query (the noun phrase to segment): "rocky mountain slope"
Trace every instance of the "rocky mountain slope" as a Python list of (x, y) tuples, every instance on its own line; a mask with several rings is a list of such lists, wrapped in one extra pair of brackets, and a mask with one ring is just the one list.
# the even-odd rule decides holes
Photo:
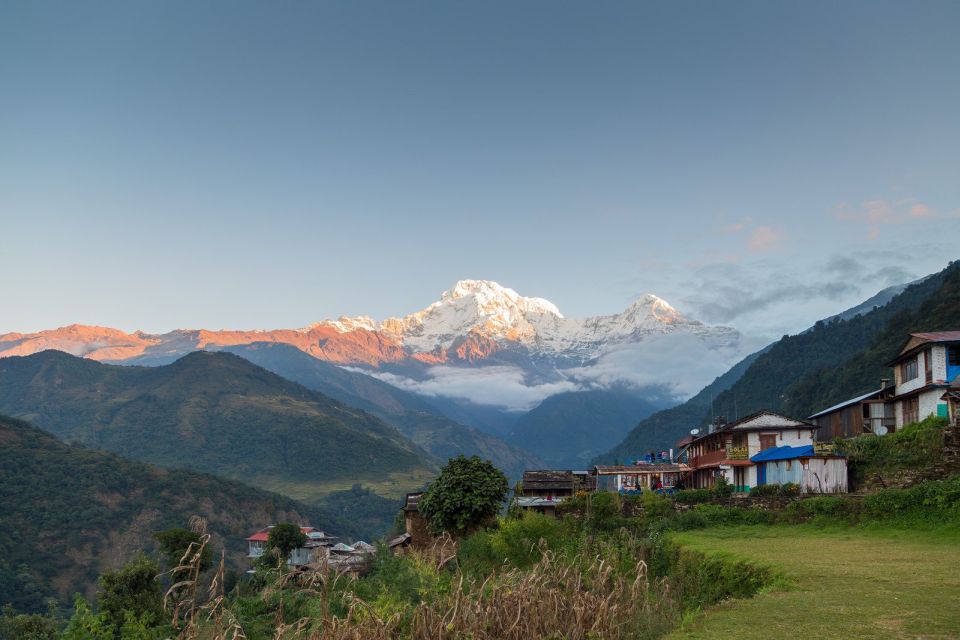
[(161, 368), (106, 365), (53, 350), (29, 356), (0, 359), (0, 412), (28, 420), (62, 438), (159, 465), (216, 474), (311, 502), (330, 492), (361, 482), (381, 494), (394, 496), (419, 487), (437, 468), (422, 450), (382, 420), (285, 379), (232, 354), (196, 352)]

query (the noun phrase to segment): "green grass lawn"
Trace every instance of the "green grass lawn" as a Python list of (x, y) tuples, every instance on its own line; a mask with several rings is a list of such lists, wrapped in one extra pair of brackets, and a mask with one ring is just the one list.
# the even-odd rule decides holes
[(668, 638), (764, 638), (960, 638), (960, 532), (956, 528), (933, 530), (896, 530), (876, 528), (818, 528), (811, 526), (727, 527), (676, 534), (674, 540), (705, 552), (727, 554), (773, 568), (782, 577), (762, 593), (750, 599), (726, 601), (692, 618)]

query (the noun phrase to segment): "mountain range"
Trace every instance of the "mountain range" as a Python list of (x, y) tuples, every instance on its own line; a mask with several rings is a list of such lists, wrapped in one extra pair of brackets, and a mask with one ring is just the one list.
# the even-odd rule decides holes
[[(325, 320), (302, 328), (248, 331), (191, 329), (158, 334), (76, 325), (39, 332), (0, 334), (0, 357), (25, 356), (53, 348), (100, 363), (163, 366), (197, 350), (230, 350), (280, 375), (370, 412), (401, 431), (419, 446), (440, 459), (459, 453), (489, 456), (513, 477), (525, 468), (550, 463), (586, 464), (590, 458), (625, 436), (637, 419), (689, 396), (715, 376), (721, 374), (746, 354), (746, 340), (733, 329), (706, 325), (686, 317), (654, 294), (642, 296), (621, 313), (578, 319), (567, 318), (547, 299), (523, 296), (490, 280), (461, 280), (424, 309), (408, 315), (377, 321), (365, 316)], [(553, 423), (549, 443), (545, 443), (540, 415), (548, 415)], [(588, 426), (596, 435), (591, 445), (585, 446), (582, 435)]]

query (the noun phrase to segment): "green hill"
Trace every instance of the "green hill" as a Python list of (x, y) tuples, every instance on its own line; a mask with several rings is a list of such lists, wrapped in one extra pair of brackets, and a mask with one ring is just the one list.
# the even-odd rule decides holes
[(395, 427), (416, 444), (440, 460), (461, 455), (476, 455), (490, 460), (510, 477), (519, 478), (524, 469), (541, 467), (542, 461), (518, 447), (508, 444), (496, 436), (459, 423), (441, 414), (426, 400), (414, 394), (361, 373), (321, 361), (290, 345), (275, 343), (255, 343), (224, 349), (291, 380), (376, 416)]
[(593, 458), (617, 444), (637, 421), (663, 406), (627, 388), (612, 388), (562, 393), (550, 397), (517, 420), (508, 442), (537, 453), (552, 468), (570, 468), (585, 469)]
[(305, 506), (286, 497), (213, 476), (182, 470), (163, 469), (112, 454), (67, 444), (25, 422), (0, 416), (0, 605), (11, 603), (20, 611), (44, 611), (44, 599), (51, 596), (66, 602), (76, 591), (91, 595), (98, 573), (119, 566), (141, 549), (154, 551), (153, 532), (186, 525), (191, 515), (205, 517), (216, 550), (223, 548), (233, 568), (247, 568), (245, 536), (268, 524), (285, 521), (311, 524), (339, 536), (352, 537), (369, 533), (355, 530), (350, 520), (340, 520), (328, 509)]
[(361, 483), (383, 495), (394, 496), (422, 485), (436, 470), (424, 452), (380, 419), (278, 376), (232, 354), (195, 352), (161, 368), (106, 365), (53, 351), (0, 360), (0, 412), (24, 419), (64, 439), (166, 467), (183, 468), (224, 476), (313, 503), (325, 494)]
[[(890, 370), (884, 366), (910, 332), (960, 327), (960, 262), (953, 262), (943, 270), (907, 287), (887, 303), (855, 316), (819, 322), (809, 330), (793, 336), (787, 336), (739, 364), (709, 387), (684, 404), (641, 421), (626, 440), (601, 459), (627, 458), (650, 448), (670, 447), (692, 428), (706, 424), (712, 414), (733, 418), (764, 409), (774, 410), (802, 418), (828, 406), (878, 387), (882, 378), (892, 378)], [(726, 377), (728, 384), (715, 386)]]

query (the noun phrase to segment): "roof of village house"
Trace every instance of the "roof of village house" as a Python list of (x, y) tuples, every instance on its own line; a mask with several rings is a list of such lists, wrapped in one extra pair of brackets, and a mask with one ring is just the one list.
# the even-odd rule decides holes
[(524, 489), (545, 489), (568, 488), (572, 487), (575, 479), (574, 473), (569, 470), (529, 470), (524, 472), (521, 481)]
[[(253, 542), (260, 541), (264, 542), (268, 541), (269, 533), (270, 529), (275, 525), (271, 525), (260, 530), (247, 538), (247, 541), (251, 541)], [(315, 528), (307, 526), (301, 526), (300, 529), (309, 538), (317, 538), (317, 536), (311, 534), (319, 533), (321, 537), (327, 537), (321, 532), (316, 530)]]
[(726, 433), (732, 431), (756, 431), (794, 429), (801, 428), (818, 429), (819, 426), (802, 420), (798, 420), (772, 411), (762, 410), (730, 423), (724, 424), (713, 431), (699, 435), (694, 438), (694, 442), (707, 438), (719, 433)]
[(802, 445), (800, 446), (788, 446), (772, 447), (761, 451), (750, 458), (751, 462), (767, 462), (785, 460), (791, 460), (801, 458), (825, 457), (830, 458), (837, 458), (842, 456), (833, 454), (827, 455), (817, 455), (814, 445)]
[(415, 493), (410, 493), (406, 494), (403, 509), (405, 511), (419, 511), (418, 506), (420, 498), (423, 496), (423, 492), (419, 492)]
[(808, 417), (807, 419), (810, 420), (833, 412), (874, 397), (878, 397), (886, 388), (882, 389), (878, 389), (854, 398), (849, 399), (823, 410)]
[(599, 465), (594, 468), (595, 474), (600, 475), (631, 474), (657, 473), (670, 472), (684, 472), (689, 471), (689, 466), (682, 463), (643, 463), (645, 464), (625, 465), (615, 465), (603, 466)]
[(960, 331), (938, 331), (936, 332), (923, 332), (911, 333), (905, 341), (899, 351), (897, 357), (885, 364), (891, 367), (903, 358), (911, 354), (923, 346), (932, 343), (939, 343), (960, 342)]
[(399, 536), (393, 538), (387, 542), (388, 547), (392, 548), (409, 544), (412, 540), (412, 536), (408, 533), (404, 533)]

